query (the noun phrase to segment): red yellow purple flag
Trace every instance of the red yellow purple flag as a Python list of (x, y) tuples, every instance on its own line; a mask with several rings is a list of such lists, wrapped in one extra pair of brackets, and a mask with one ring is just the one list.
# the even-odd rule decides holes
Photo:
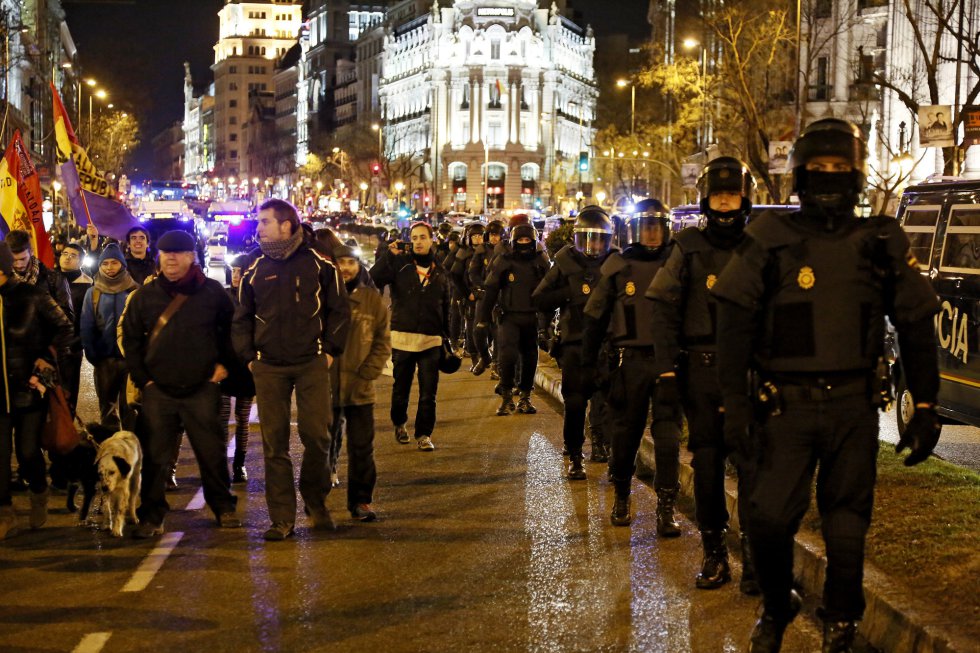
[(57, 157), (59, 164), (69, 160), (73, 162), (79, 178), (81, 188), (101, 196), (114, 199), (113, 191), (105, 178), (101, 176), (83, 148), (74, 132), (66, 111), (56, 88), (52, 82), (51, 86), (54, 108), (54, 121)]
[(41, 192), (39, 178), (19, 131), (15, 131), (12, 139), (3, 158), (0, 162), (0, 212), (9, 230), (21, 229), (31, 235), (32, 251), (47, 267), (54, 267), (53, 250), (43, 223), (42, 212), (43, 196)]

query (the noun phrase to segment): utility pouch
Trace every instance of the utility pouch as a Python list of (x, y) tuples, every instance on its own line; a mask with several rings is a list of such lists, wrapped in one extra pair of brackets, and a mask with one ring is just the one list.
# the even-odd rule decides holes
[(764, 417), (777, 416), (781, 414), (783, 409), (782, 397), (778, 387), (770, 381), (766, 380), (760, 382), (755, 393), (755, 403), (757, 412), (760, 417)]

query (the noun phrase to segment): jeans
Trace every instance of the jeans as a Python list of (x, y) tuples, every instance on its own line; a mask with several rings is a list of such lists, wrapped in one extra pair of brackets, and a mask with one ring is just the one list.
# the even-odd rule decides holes
[(282, 366), (270, 365), (258, 360), (254, 362), (252, 371), (256, 387), (256, 399), (262, 436), (265, 467), (265, 491), (270, 520), (274, 523), (295, 523), (297, 504), (294, 486), (293, 465), (289, 450), (290, 434), (291, 398), (295, 390), (297, 409), (298, 434), (304, 449), (300, 468), (299, 491), (306, 505), (322, 507), (331, 488), (329, 462), (331, 436), (330, 429), (332, 415), (330, 377), (325, 355), (320, 355), (306, 363)]
[(142, 429), (139, 435), (143, 452), (141, 504), (137, 512), (140, 521), (160, 525), (169, 509), (165, 494), (165, 482), (179, 446), (181, 429), (185, 429), (198, 463), (206, 503), (217, 516), (235, 510), (237, 499), (230, 491), (230, 478), (225, 451), (225, 434), (219, 419), (221, 397), (219, 385), (207, 382), (195, 393), (186, 397), (171, 397), (154, 383), (143, 388)]
[(40, 445), (40, 432), (46, 417), (46, 410), (42, 408), (28, 410), (16, 409), (10, 414), (4, 413), (0, 414), (0, 506), (11, 506), (10, 484), (11, 480), (11, 456), (15, 437), (17, 447), (16, 451), (20, 477), (28, 481), (31, 493), (42, 493), (47, 487), (46, 467)]
[(342, 432), (346, 431), (348, 460), (347, 479), (347, 507), (352, 510), (359, 504), (371, 504), (376, 480), (376, 468), (373, 452), (374, 431), (373, 404), (334, 407), (331, 450), (331, 468), (336, 469), (341, 446)]
[(390, 415), (393, 424), (398, 425), (406, 424), (408, 420), (408, 407), (413, 378), (418, 368), (419, 397), (415, 423), (415, 437), (431, 436), (436, 422), (436, 396), (438, 387), (440, 347), (435, 347), (419, 352), (413, 352), (401, 350), (392, 350), (393, 382)]

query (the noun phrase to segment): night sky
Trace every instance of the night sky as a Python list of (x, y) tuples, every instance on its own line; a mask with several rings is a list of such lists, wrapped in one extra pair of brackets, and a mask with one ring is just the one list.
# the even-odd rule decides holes
[[(128, 4), (95, 0), (64, 0), (68, 24), (78, 48), (83, 75), (97, 79), (106, 89), (116, 107), (131, 111), (138, 117), (142, 126), (142, 142), (134, 165), (141, 170), (133, 175), (140, 178), (152, 160), (151, 138), (183, 115), (183, 61), (189, 61), (195, 82), (210, 82), (214, 46), (218, 31), (217, 13), (225, 0), (135, 0)], [(593, 27), (597, 34), (627, 33), (640, 38), (649, 32), (645, 17), (650, 0), (574, 0), (573, 5)], [(550, 0), (542, 0), (542, 6), (550, 6)]]

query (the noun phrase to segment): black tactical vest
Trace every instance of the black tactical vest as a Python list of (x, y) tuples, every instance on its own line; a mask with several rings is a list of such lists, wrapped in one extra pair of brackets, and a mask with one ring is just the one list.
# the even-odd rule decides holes
[(681, 334), (681, 346), (692, 351), (716, 351), (717, 301), (709, 291), (732, 255), (732, 251), (713, 246), (699, 229), (691, 227), (682, 231), (676, 237), (677, 246), (684, 252), (687, 274), (685, 281), (685, 302)]
[(613, 277), (616, 299), (610, 323), (609, 331), (611, 343), (617, 347), (652, 347), (654, 343), (652, 327), (653, 301), (645, 297), (645, 293), (657, 271), (663, 266), (671, 249), (669, 245), (663, 248), (659, 256), (652, 260), (641, 260), (630, 255), (638, 250), (630, 247), (621, 256), (618, 252), (611, 254), (602, 265), (602, 273)]
[(498, 303), (505, 315), (509, 313), (533, 313), (537, 311), (531, 299), (533, 293), (549, 268), (549, 264), (540, 253), (529, 259), (519, 257), (513, 253), (503, 254), (499, 262), (501, 266), (500, 291)]
[(843, 231), (830, 234), (805, 233), (795, 221), (784, 219), (781, 224), (789, 233), (782, 244), (771, 249), (770, 268), (766, 276), (770, 294), (765, 304), (764, 333), (760, 354), (762, 368), (778, 372), (821, 372), (848, 371), (873, 368), (883, 350), (885, 309), (883, 281), (872, 265), (878, 232), (869, 222), (855, 222)]
[(560, 309), (559, 328), (562, 342), (566, 344), (580, 342), (582, 338), (585, 305), (601, 276), (600, 269), (604, 258), (589, 258), (580, 254), (571, 246), (565, 246), (555, 257), (555, 262), (570, 289), (571, 299)]

